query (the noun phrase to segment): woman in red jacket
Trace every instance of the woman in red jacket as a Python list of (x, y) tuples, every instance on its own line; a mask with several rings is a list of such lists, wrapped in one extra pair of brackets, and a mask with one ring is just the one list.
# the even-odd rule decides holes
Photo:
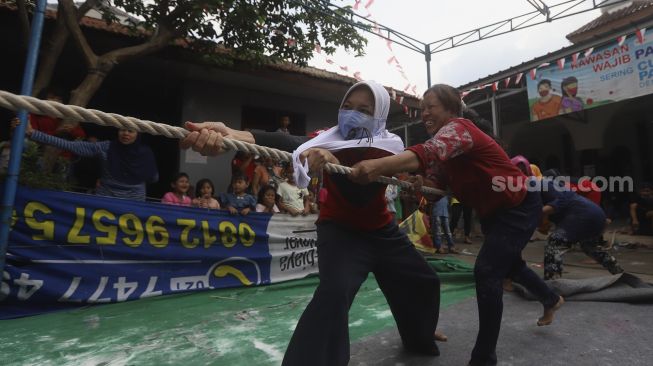
[(354, 165), (350, 178), (359, 183), (371, 182), (380, 176), (388, 176), (401, 172), (421, 171), (440, 188), (448, 187), (461, 202), (474, 208), (481, 218), (481, 224), (485, 239), (475, 264), (475, 276), (479, 316), (479, 331), (469, 365), (493, 365), (497, 364), (496, 349), (502, 315), (502, 279), (510, 278), (526, 287), (544, 305), (544, 314), (538, 321), (538, 325), (548, 325), (553, 321), (553, 313), (564, 303), (563, 299), (551, 291), (537, 274), (527, 267), (521, 256), (522, 251), (528, 242), (541, 216), (542, 202), (538, 192), (528, 192), (527, 187), (527, 177), (513, 165), (503, 149), (490, 137), (481, 131), (469, 120), (462, 118), (462, 104), (457, 89), (440, 83), (428, 89), (423, 95), (422, 118), (429, 134), (434, 136), (425, 143), (410, 147), (402, 153), (384, 158), (360, 162)]

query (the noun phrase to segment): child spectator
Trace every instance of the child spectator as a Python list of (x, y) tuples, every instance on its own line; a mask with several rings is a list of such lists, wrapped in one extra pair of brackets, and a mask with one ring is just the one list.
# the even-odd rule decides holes
[(444, 196), (433, 204), (431, 216), (431, 227), (434, 244), (437, 253), (444, 253), (441, 248), (443, 235), (446, 241), (447, 241), (448, 253), (458, 253), (455, 247), (449, 225), (449, 196)]
[(252, 195), (246, 193), (249, 184), (246, 175), (236, 173), (233, 174), (231, 184), (233, 193), (224, 193), (221, 198), (221, 200), (226, 209), (228, 209), (232, 215), (240, 214), (243, 215), (247, 215), (250, 211), (255, 210), (256, 200)]
[(173, 190), (172, 192), (167, 192), (163, 197), (161, 201), (162, 203), (180, 206), (191, 206), (192, 202), (191, 199), (187, 194), (190, 186), (189, 177), (186, 173), (180, 172), (176, 176), (174, 181), (170, 184)]
[(296, 185), (294, 175), (294, 169), (292, 164), (288, 164), (284, 170), (284, 176), (287, 180), (279, 184), (277, 192), (281, 196), (280, 203), (281, 209), (293, 216), (302, 215), (306, 215), (311, 212), (308, 199), (308, 190), (305, 188), (300, 188)]
[(220, 209), (220, 205), (217, 199), (214, 198), (215, 189), (213, 184), (210, 179), (204, 178), (197, 182), (195, 191), (197, 196), (196, 198), (192, 200), (192, 205), (196, 207), (212, 209)]
[(256, 206), (256, 212), (279, 213), (280, 211), (276, 203), (277, 196), (275, 187), (271, 185), (265, 185), (259, 190), (258, 197), (258, 202)]

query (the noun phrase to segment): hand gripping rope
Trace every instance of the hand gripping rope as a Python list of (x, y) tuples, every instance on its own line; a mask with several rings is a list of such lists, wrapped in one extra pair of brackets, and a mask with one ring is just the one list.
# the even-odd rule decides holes
[[(44, 115), (79, 122), (88, 122), (103, 126), (109, 126), (136, 131), (153, 135), (159, 135), (171, 138), (185, 138), (190, 132), (184, 128), (115, 114), (92, 109), (88, 109), (73, 105), (67, 105), (53, 101), (43, 100), (29, 96), (23, 96), (0, 90), (0, 106), (15, 111), (23, 109), (35, 114)], [(236, 150), (284, 161), (292, 162), (292, 154), (280, 150), (248, 143), (224, 137), (223, 142), (227, 149)], [(379, 177), (376, 181), (381, 183), (395, 185), (408, 189), (412, 188), (412, 184), (395, 178)], [(330, 173), (347, 174), (351, 173), (352, 168), (330, 163), (326, 163), (325, 170)], [(422, 187), (421, 191), (426, 194), (447, 195), (446, 191), (428, 187)]]

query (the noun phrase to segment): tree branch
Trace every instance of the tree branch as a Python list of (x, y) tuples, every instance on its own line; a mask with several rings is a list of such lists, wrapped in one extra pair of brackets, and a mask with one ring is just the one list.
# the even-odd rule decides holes
[(86, 62), (88, 67), (94, 67), (97, 62), (97, 56), (93, 51), (82, 32), (80, 27), (76, 9), (72, 0), (59, 0), (60, 10), (58, 15), (63, 17), (76, 45), (82, 54)]
[(168, 45), (171, 41), (177, 37), (177, 33), (170, 31), (167, 27), (160, 25), (156, 31), (156, 35), (146, 42), (135, 46), (126, 47), (111, 51), (101, 56), (102, 59), (109, 59), (116, 63), (124, 62), (126, 60), (148, 54), (159, 50)]
[(22, 41), (21, 39), (21, 44), (24, 49), (27, 50), (29, 42), (30, 34), (30, 23), (26, 4), (25, 0), (16, 0), (16, 4), (18, 12), (20, 30)]
[(80, 6), (77, 11), (77, 18), (78, 22), (84, 17), (86, 13), (98, 5), (100, 1), (98, 0), (87, 0), (81, 5)]

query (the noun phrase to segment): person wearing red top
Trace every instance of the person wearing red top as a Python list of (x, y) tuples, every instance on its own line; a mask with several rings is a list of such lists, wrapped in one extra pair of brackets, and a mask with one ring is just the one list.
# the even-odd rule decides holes
[(571, 190), (584, 197), (596, 204), (596, 205), (601, 206), (601, 191), (598, 186), (589, 179), (585, 178), (586, 179), (579, 179), (575, 181), (571, 181), (569, 184)]
[[(385, 296), (395, 319), (404, 346), (408, 351), (430, 355), (440, 355), (435, 339), (444, 340), (443, 336), (435, 333), (439, 312), (439, 278), (404, 233), (393, 221), (385, 202), (385, 184), (360, 185), (352, 183), (345, 175), (324, 174), (324, 186), (329, 192), (320, 212), (317, 227), (320, 284), (299, 321), (284, 357), (283, 365), (347, 365), (349, 358), (348, 311), (360, 286), (372, 271)], [(180, 143), (182, 148), (190, 147), (204, 155), (214, 155), (222, 152), (221, 143), (222, 136), (288, 151), (302, 151), (300, 144), (315, 142), (315, 147), (307, 148), (301, 155), (313, 172), (320, 172), (327, 162), (351, 165), (363, 160), (391, 155), (390, 143), (394, 142), (397, 152), (402, 152), (403, 144), (398, 137), (387, 132), (385, 125), (390, 103), (389, 95), (383, 87), (373, 82), (361, 82), (350, 89), (345, 96), (338, 117), (338, 125), (310, 141), (281, 133), (234, 131), (219, 123), (185, 124), (192, 132)], [(370, 127), (363, 138), (356, 135), (362, 124)], [(342, 130), (345, 125), (353, 128)]]
[[(66, 124), (60, 119), (54, 117), (42, 115), (31, 114), (28, 116), (31, 127), (35, 130), (42, 132), (48, 135), (62, 138), (71, 141), (86, 139), (86, 134), (82, 127), (78, 124)], [(45, 99), (51, 101), (62, 103), (63, 102), (62, 93), (54, 88), (50, 88), (45, 93)], [(67, 160), (71, 160), (75, 156), (72, 152), (60, 150), (59, 155)]]
[(497, 365), (496, 346), (499, 334), (503, 308), (502, 297), (502, 283), (504, 278), (510, 278), (526, 287), (544, 305), (544, 315), (537, 321), (538, 325), (547, 325), (552, 322), (554, 313), (565, 301), (550, 290), (540, 277), (528, 267), (520, 255), (528, 242), (540, 218), (543, 203), (538, 193), (527, 191), (525, 175), (513, 165), (504, 150), (490, 137), (477, 128), (471, 121), (462, 118), (462, 104), (458, 91), (451, 86), (439, 84), (431, 87), (423, 94), (422, 117), (426, 128), (432, 138), (425, 143), (409, 147), (405, 152), (385, 158), (359, 162), (352, 167), (351, 179), (359, 183), (369, 183), (384, 175), (391, 175), (401, 172), (425, 172), (428, 179), (440, 188), (449, 187), (454, 196), (477, 211), (481, 219), (481, 224), (485, 239), (477, 258), (474, 271), (479, 313), (479, 331), (469, 365)]

